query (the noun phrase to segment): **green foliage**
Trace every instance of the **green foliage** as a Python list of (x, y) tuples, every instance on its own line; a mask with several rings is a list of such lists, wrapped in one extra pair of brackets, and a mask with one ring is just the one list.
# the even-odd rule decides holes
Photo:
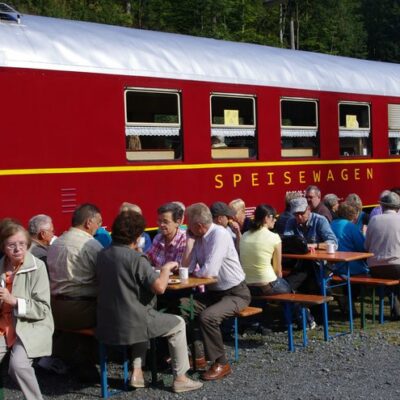
[(138, 28), (164, 31), (229, 40), (271, 45), (275, 46), (290, 47), (291, 41), (290, 23), (293, 19), (295, 47), (300, 49), (347, 56), (400, 62), (400, 2), (389, 0), (237, 0), (44, 0), (9, 0), (9, 3), (22, 13), (26, 13), (120, 25)]

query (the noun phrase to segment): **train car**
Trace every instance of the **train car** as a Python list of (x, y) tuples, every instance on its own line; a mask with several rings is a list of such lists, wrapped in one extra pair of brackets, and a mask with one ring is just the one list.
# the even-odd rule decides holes
[(0, 13), (0, 188), (0, 217), (14, 217), (25, 223), (33, 214), (44, 213), (53, 216), (58, 231), (68, 227), (73, 209), (82, 202), (93, 202), (101, 208), (105, 224), (110, 225), (122, 201), (129, 201), (141, 206), (150, 227), (155, 225), (157, 207), (164, 202), (178, 200), (185, 203), (222, 201), (243, 198), (249, 207), (265, 201), (283, 210), (285, 192), (301, 190), (312, 184), (319, 186), (324, 194), (333, 192), (343, 197), (352, 192), (358, 193), (366, 205), (375, 204), (382, 189), (399, 186), (400, 120), (400, 65), (262, 46), (83, 22), (17, 14), (4, 8)]

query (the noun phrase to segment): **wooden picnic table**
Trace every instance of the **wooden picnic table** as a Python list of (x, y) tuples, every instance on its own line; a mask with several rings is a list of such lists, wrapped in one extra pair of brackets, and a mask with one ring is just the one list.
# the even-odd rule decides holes
[[(365, 252), (350, 252), (336, 251), (333, 253), (329, 253), (324, 249), (315, 249), (317, 250), (303, 254), (291, 254), (285, 253), (281, 256), (288, 259), (294, 259), (318, 262), (319, 268), (319, 276), (321, 287), (322, 296), (327, 296), (327, 289), (332, 287), (343, 286), (347, 286), (347, 291), (349, 306), (349, 325), (350, 333), (353, 333), (353, 324), (352, 301), (351, 292), (350, 273), (349, 262), (366, 259), (373, 256), (373, 253)], [(331, 278), (325, 273), (329, 263), (336, 263), (339, 262), (344, 262), (346, 266), (346, 273), (341, 275), (344, 279), (343, 283), (332, 285), (328, 285)], [(329, 341), (328, 322), (328, 307), (327, 303), (322, 304), (323, 309), (324, 329), (324, 340)]]

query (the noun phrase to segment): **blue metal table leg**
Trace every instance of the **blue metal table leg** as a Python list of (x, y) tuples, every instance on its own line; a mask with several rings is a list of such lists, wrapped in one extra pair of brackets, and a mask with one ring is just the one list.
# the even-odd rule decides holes
[(350, 333), (353, 333), (353, 309), (352, 298), (351, 289), (350, 276), (350, 272), (349, 263), (346, 263), (347, 272), (346, 276), (347, 284), (347, 289), (349, 313), (349, 321)]
[[(327, 303), (323, 303), (322, 305), (323, 311), (323, 318), (324, 336), (324, 340), (327, 341), (329, 340), (328, 316), (328, 307)], [(322, 262), (319, 263), (319, 268), (321, 285), (322, 295), (326, 297), (327, 291), (327, 285), (328, 281), (325, 277), (324, 270), (324, 266)]]

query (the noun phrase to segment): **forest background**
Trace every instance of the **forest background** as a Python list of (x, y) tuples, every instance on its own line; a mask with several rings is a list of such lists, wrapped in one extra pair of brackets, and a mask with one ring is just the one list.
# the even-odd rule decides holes
[(291, 48), (381, 61), (400, 62), (400, 0), (11, 0), (5, 2), (22, 13), (81, 20), (153, 30), (186, 34), (228, 40), (263, 44), (278, 47)]

